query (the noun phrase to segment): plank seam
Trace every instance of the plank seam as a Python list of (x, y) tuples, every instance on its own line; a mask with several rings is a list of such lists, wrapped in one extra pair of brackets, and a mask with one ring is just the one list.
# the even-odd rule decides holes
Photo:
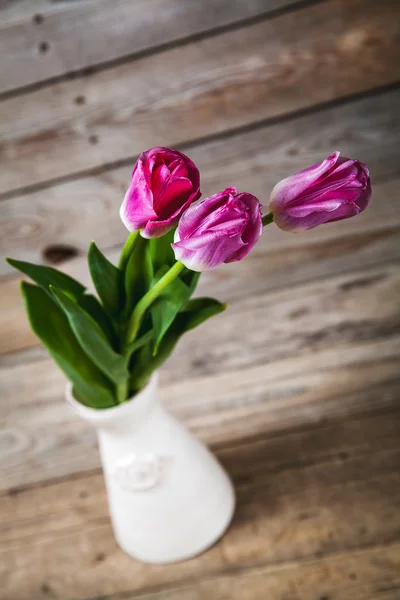
[[(396, 548), (399, 544), (400, 540), (399, 536), (395, 536), (386, 542), (361, 544), (348, 547), (345, 551), (329, 551), (322, 554), (317, 551), (315, 554), (294, 560), (283, 560), (279, 562), (265, 562), (259, 561), (249, 562), (248, 564), (228, 566), (213, 574), (201, 575), (201, 582), (213, 582), (219, 579), (232, 575), (255, 574), (259, 572), (271, 574), (293, 568), (307, 566), (317, 564), (325, 559), (329, 560), (345, 556), (353, 555), (364, 554), (370, 551), (385, 549), (392, 547)], [(144, 586), (138, 590), (125, 591), (114, 594), (83, 598), (81, 600), (130, 600), (144, 598), (149, 595), (169, 591), (167, 592), (181, 591), (194, 584), (198, 583), (199, 579), (198, 575), (196, 576), (190, 576), (179, 580), (179, 586), (176, 581), (172, 585), (164, 584), (149, 586)], [(400, 589), (399, 587), (390, 586), (396, 589)]]
[[(319, 275), (314, 278), (311, 276), (295, 283), (299, 286), (306, 286), (318, 281), (322, 282), (334, 278), (352, 274), (360, 270), (359, 266), (355, 266), (350, 268), (345, 268), (336, 272), (334, 275), (328, 274), (324, 277)], [(38, 343), (34, 343), (21, 348), (4, 353), (0, 353), (0, 371), (5, 368), (7, 369), (20, 367), (21, 363), (13, 365), (8, 365), (2, 366), (1, 359), (7, 356), (16, 356), (25, 354), (42, 346)], [(398, 257), (394, 257), (389, 261), (386, 259), (379, 259), (363, 267), (363, 272), (373, 270), (382, 265), (389, 266), (398, 266), (400, 255)], [(288, 283), (270, 287), (267, 291), (257, 291), (253, 292), (253, 297), (257, 297), (262, 295), (266, 296), (293, 288), (293, 283)], [(239, 294), (229, 298), (229, 304), (234, 305), (243, 298), (245, 294)], [(9, 274), (1, 279), (0, 282), (8, 282), (20, 279), (20, 277)], [(48, 355), (44, 355), (33, 360), (24, 362), (23, 364), (36, 363), (48, 359)], [(107, 249), (109, 251), (120, 246), (114, 246)], [(392, 231), (392, 228), (387, 228), (383, 231)], [(397, 337), (396, 332), (390, 337)], [(395, 233), (398, 227), (393, 227)], [(318, 247), (318, 242), (314, 244)]]
[[(400, 249), (399, 247), (399, 255), (390, 258), (380, 259), (370, 263), (342, 269), (333, 273), (328, 273), (325, 275), (310, 276), (295, 282), (289, 282), (280, 284), (275, 286), (273, 285), (266, 290), (254, 290), (252, 293), (252, 298), (278, 293), (282, 291), (292, 290), (294, 286), (299, 287), (307, 286), (319, 282), (324, 282), (352, 274), (360, 271), (367, 273), (374, 270), (379, 266), (392, 267), (399, 267)], [(321, 240), (299, 246), (294, 250), (300, 251), (306, 248), (314, 247), (317, 248), (326, 244), (333, 245), (331, 242), (342, 243), (348, 238), (354, 240), (365, 235), (365, 231), (356, 235), (349, 232), (348, 234), (339, 239), (326, 241)], [(392, 227), (387, 227), (379, 230), (380, 234), (393, 233), (399, 233), (399, 225), (395, 225)], [(229, 305), (233, 305), (246, 296), (245, 290), (242, 294), (233, 296), (228, 301)], [(280, 252), (290, 251), (284, 248)], [(274, 253), (272, 251), (268, 253), (269, 256)]]
[[(74, 472), (69, 474), (42, 480), (24, 485), (16, 486), (6, 489), (0, 490), (0, 497), (15, 496), (38, 489), (47, 488), (68, 481), (78, 481), (102, 474), (101, 466), (87, 470)], [(398, 414), (400, 411), (400, 406), (395, 404), (387, 407), (375, 408), (370, 411), (361, 413), (352, 413), (346, 417), (347, 421), (364, 421), (379, 416)], [(320, 460), (300, 460), (297, 462), (291, 462), (276, 469), (267, 471), (269, 474), (282, 472), (287, 470), (300, 469), (309, 466), (315, 466), (327, 463), (337, 462), (338, 456), (333, 455), (320, 457)], [(239, 441), (231, 443), (230, 442), (218, 444), (207, 444), (213, 452), (217, 453), (228, 450), (256, 444), (265, 439), (266, 434), (257, 434)], [(268, 433), (268, 439), (277, 439), (292, 434), (312, 432), (319, 430), (322, 424), (309, 423), (303, 425)], [(336, 417), (324, 422), (325, 425), (338, 424), (343, 418)], [(381, 383), (369, 387), (370, 389), (383, 387)], [(386, 450), (381, 453), (395, 452), (393, 450)], [(393, 379), (394, 383), (400, 381), (399, 378)], [(234, 482), (240, 485), (240, 480)], [(392, 473), (397, 473), (396, 469)], [(368, 452), (364, 454), (367, 456)]]
[[(240, 126), (228, 129), (224, 131), (195, 138), (185, 141), (174, 143), (173, 146), (186, 152), (193, 148), (213, 142), (227, 140), (236, 135), (250, 133), (262, 127), (271, 126), (283, 123), (316, 113), (320, 113), (330, 109), (351, 104), (365, 98), (373, 98), (400, 89), (400, 79), (394, 83), (377, 87), (350, 95), (338, 97), (333, 100), (288, 112), (284, 114), (256, 121)], [(138, 158), (137, 154), (116, 161), (105, 163), (95, 167), (72, 173), (30, 185), (4, 192), (0, 192), (0, 201), (26, 195), (54, 187), (58, 185), (89, 177), (95, 176), (118, 168), (132, 166)]]
[(22, 86), (0, 93), (0, 101), (5, 100), (21, 95), (30, 93), (52, 85), (75, 79), (77, 79), (108, 70), (132, 62), (184, 46), (218, 36), (219, 35), (244, 28), (279, 17), (286, 14), (307, 8), (314, 5), (330, 2), (328, 0), (297, 0), (299, 1), (283, 7), (265, 11), (255, 16), (246, 18), (239, 21), (216, 27), (200, 32), (186, 35), (186, 36), (157, 45), (113, 59), (74, 70), (65, 72), (61, 75), (50, 77), (42, 81)]
[[(334, 425), (343, 422), (343, 417), (339, 416), (335, 416), (326, 421), (318, 423), (312, 423), (297, 425), (291, 428), (289, 427), (267, 433), (269, 440), (282, 438), (292, 434), (309, 433), (320, 430), (325, 425)], [(386, 415), (395, 415), (395, 417), (400, 417), (400, 405), (394, 404), (389, 406), (369, 409), (368, 412), (358, 413), (353, 413), (346, 417), (346, 422), (356, 421), (358, 422)], [(252, 436), (245, 437), (235, 442), (218, 442), (212, 445), (212, 449), (216, 452), (225, 451), (242, 447), (247, 445), (264, 441), (266, 437), (266, 433), (259, 433)], [(400, 382), (400, 378), (394, 379), (390, 381)], [(381, 387), (382, 383), (369, 387)], [(309, 463), (312, 464), (320, 464), (318, 463)]]

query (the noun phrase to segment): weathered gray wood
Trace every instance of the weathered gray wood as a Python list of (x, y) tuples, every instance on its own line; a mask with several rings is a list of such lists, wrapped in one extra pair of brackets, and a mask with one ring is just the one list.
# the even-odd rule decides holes
[[(88, 67), (139, 53), (167, 43), (183, 40), (189, 36), (229, 25), (298, 3), (299, 0), (205, 0), (201, 2), (195, 0), (134, 0), (101, 0), (83, 1), (56, 4), (42, 2), (43, 6), (21, 7), (20, 14), (15, 9), (13, 22), (8, 18), (0, 27), (0, 93)], [(43, 41), (49, 46), (43, 53)]]
[[(399, 115), (400, 91), (396, 90), (373, 97), (366, 98), (281, 123), (262, 127), (250, 132), (234, 135), (227, 139), (207, 143), (186, 150), (200, 168), (202, 176), (202, 191), (205, 196), (231, 185), (256, 194), (264, 204), (268, 204), (268, 196), (275, 183), (287, 175), (317, 162), (335, 149), (340, 149), (343, 155), (360, 158), (369, 165), (373, 182), (386, 179), (400, 173), (400, 120)], [(127, 233), (119, 218), (119, 206), (130, 179), (131, 167), (123, 167), (69, 182), (0, 202), (0, 273), (16, 273), (3, 259), (6, 255), (34, 262), (43, 262), (46, 251), (54, 245), (64, 245), (85, 256), (91, 239), (95, 238), (97, 244), (104, 249), (123, 243)], [(400, 192), (392, 183), (383, 187), (374, 187), (373, 203), (366, 214), (373, 228), (379, 228), (384, 221), (389, 223), (393, 214), (400, 211)], [(359, 222), (352, 220), (333, 229), (328, 228), (304, 235), (303, 242), (315, 240), (315, 235), (323, 237), (338, 234), (356, 233)], [(276, 239), (276, 233), (269, 227), (267, 235)]]
[[(369, 163), (374, 187), (373, 204), (361, 217), (296, 236), (269, 227), (248, 260), (204, 274), (199, 292), (232, 301), (228, 311), (184, 338), (161, 373), (161, 396), (166, 405), (202, 439), (210, 443), (233, 478), (238, 494), (238, 509), (229, 534), (205, 555), (183, 564), (153, 567), (135, 562), (118, 549), (112, 535), (94, 431), (68, 410), (63, 399), (64, 378), (27, 328), (15, 275), (0, 282), (0, 594), (1, 600), (134, 600), (398, 600), (400, 596), (400, 503), (399, 394), (400, 334), (399, 92), (395, 90), (289, 119), (289, 112), (389, 84), (399, 78), (397, 1), (332, 0), (299, 9), (296, 0), (203, 1), (187, 0), (98, 0), (0, 0), (0, 89), (7, 90), (89, 66), (111, 61), (171, 42), (180, 47), (48, 87), (0, 103), (2, 130), (0, 190), (6, 192), (0, 205), (0, 236), (6, 253), (39, 262), (49, 245), (62, 243), (77, 249), (81, 256), (60, 266), (87, 281), (84, 253), (92, 236), (113, 260), (126, 233), (118, 220), (119, 203), (129, 179), (130, 167), (102, 169), (103, 164), (121, 160), (127, 165), (148, 145), (181, 143), (202, 169), (205, 194), (232, 184), (258, 194), (264, 203), (275, 181), (336, 149)], [(291, 4), (286, 13), (252, 26), (240, 26), (241, 19)], [(236, 30), (187, 45), (187, 36), (234, 23)], [(257, 121), (284, 114), (284, 122), (256, 127)], [(216, 133), (225, 134), (203, 144), (198, 138)], [(23, 195), (22, 189), (37, 183), (37, 192)], [(67, 175), (68, 181), (54, 186), (50, 180)], [(169, 18), (178, 7), (185, 19)], [(36, 51), (43, 40), (49, 44), (44, 53)]]
[[(152, 56), (86, 77), (54, 85), (4, 101), (0, 105), (3, 124), (0, 130), (2, 141), (0, 150), (3, 167), (0, 178), (0, 190), (6, 192), (73, 174), (130, 157), (155, 144), (174, 145), (242, 126), (391, 83), (397, 80), (400, 46), (397, 40), (398, 26), (393, 16), (398, 0), (383, 0), (378, 4), (373, 0), (331, 0), (259, 23)], [(87, 102), (82, 105), (74, 101), (79, 96), (84, 96)]]
[(23, 21), (29, 19), (34, 13), (48, 11), (52, 6), (54, 8), (58, 5), (48, 0), (0, 0), (0, 21), (2, 28), (7, 24), (12, 24), (19, 21)]
[[(298, 432), (294, 431), (224, 449), (218, 454), (234, 478), (238, 495), (238, 508), (232, 527), (221, 543), (195, 560), (175, 565), (154, 567), (137, 563), (120, 551), (112, 537), (101, 473), (96, 473), (85, 477), (18, 492), (0, 498), (0, 509), (5, 518), (0, 539), (3, 598), (41, 599), (51, 594), (76, 600), (131, 592), (133, 597), (149, 588), (163, 590), (167, 598), (174, 598), (167, 586), (181, 586), (183, 594), (205, 592), (215, 580), (215, 598), (221, 598), (231, 585), (223, 580), (224, 573), (238, 570), (238, 589), (244, 589), (240, 574), (245, 568), (255, 583), (254, 591), (264, 582), (272, 581), (271, 593), (276, 589), (281, 574), (281, 591), (315, 592), (346, 591), (346, 582), (352, 592), (378, 588), (385, 580), (394, 585), (398, 580), (399, 548), (393, 544), (400, 535), (399, 507), (400, 493), (398, 434), (400, 424), (398, 411), (330, 424)], [(216, 576), (205, 588), (200, 587), (197, 578), (205, 581)], [(378, 553), (372, 549), (379, 545), (381, 561), (375, 560)], [(381, 557), (391, 556), (388, 565)]]
[[(168, 406), (200, 435), (213, 443), (239, 439), (279, 427), (300, 425), (333, 416), (346, 415), (389, 405), (395, 401), (399, 390), (400, 317), (398, 303), (400, 279), (400, 263), (377, 269), (366, 269), (347, 275), (246, 298), (234, 304), (228, 312), (184, 338), (162, 373), (162, 394)], [(3, 399), (0, 420), (2, 426), (1, 461), (1, 489), (66, 475), (98, 466), (98, 458), (93, 449), (95, 445), (94, 432), (70, 412), (63, 401), (64, 378), (51, 359), (38, 359), (37, 361), (6, 366), (0, 371)]]

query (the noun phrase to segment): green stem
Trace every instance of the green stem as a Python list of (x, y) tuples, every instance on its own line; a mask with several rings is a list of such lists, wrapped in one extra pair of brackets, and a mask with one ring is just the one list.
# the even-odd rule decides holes
[(130, 233), (126, 241), (121, 253), (119, 261), (119, 269), (125, 270), (127, 263), (136, 243), (137, 239), (138, 239), (139, 231), (135, 231)]
[(138, 339), (129, 344), (125, 347), (125, 355), (127, 356), (132, 354), (142, 347), (153, 338), (153, 332), (154, 331), (150, 330)]
[(268, 213), (268, 214), (263, 216), (262, 219), (262, 223), (264, 227), (273, 222), (273, 215), (272, 213)]
[(129, 320), (127, 327), (127, 331), (125, 341), (125, 345), (129, 344), (136, 338), (146, 310), (162, 292), (179, 274), (183, 270), (184, 265), (178, 261), (167, 271), (167, 272), (140, 300), (137, 304)]
[(128, 386), (128, 381), (127, 379), (117, 384), (116, 388), (117, 396), (117, 400), (118, 404), (120, 404), (127, 400)]

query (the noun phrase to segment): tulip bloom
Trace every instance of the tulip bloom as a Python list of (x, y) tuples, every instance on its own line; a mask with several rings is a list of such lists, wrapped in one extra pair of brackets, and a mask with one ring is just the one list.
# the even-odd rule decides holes
[(357, 160), (340, 157), (340, 152), (335, 152), (320, 163), (309, 167), (279, 182), (272, 191), (270, 198), (269, 209), (273, 216), (275, 222), (281, 229), (294, 232), (311, 229), (321, 224), (345, 219), (361, 213), (367, 206), (371, 197), (371, 189), (369, 171), (366, 165)]
[(185, 155), (178, 151), (161, 147), (154, 147), (140, 155), (133, 170), (131, 183), (127, 191), (120, 210), (120, 216), (127, 229), (132, 232), (141, 229), (141, 235), (146, 238), (159, 237), (163, 235), (175, 225), (184, 210), (194, 201), (200, 197), (200, 174), (195, 164)]
[(202, 271), (214, 268), (222, 263), (227, 263), (241, 260), (249, 253), (259, 239), (263, 229), (261, 217), (261, 205), (257, 198), (248, 193), (238, 193), (237, 189), (232, 187), (192, 204), (182, 215), (177, 228), (172, 246), (176, 259), (193, 271)]

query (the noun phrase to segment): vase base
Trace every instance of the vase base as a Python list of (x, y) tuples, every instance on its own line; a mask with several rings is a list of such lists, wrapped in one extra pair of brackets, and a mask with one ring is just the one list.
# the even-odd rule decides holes
[(225, 509), (225, 518), (221, 520), (219, 527), (214, 528), (213, 535), (209, 535), (207, 539), (203, 539), (201, 543), (194, 544), (187, 547), (185, 551), (175, 552), (171, 549), (170, 553), (158, 553), (150, 555), (142, 554), (137, 552), (133, 552), (128, 548), (116, 537), (116, 540), (120, 548), (127, 554), (133, 558), (143, 563), (150, 564), (170, 564), (182, 562), (196, 557), (207, 551), (217, 543), (221, 539), (228, 529), (231, 524), (234, 515), (236, 503), (235, 492), (232, 484), (229, 480), (230, 490), (231, 492), (229, 502)]

